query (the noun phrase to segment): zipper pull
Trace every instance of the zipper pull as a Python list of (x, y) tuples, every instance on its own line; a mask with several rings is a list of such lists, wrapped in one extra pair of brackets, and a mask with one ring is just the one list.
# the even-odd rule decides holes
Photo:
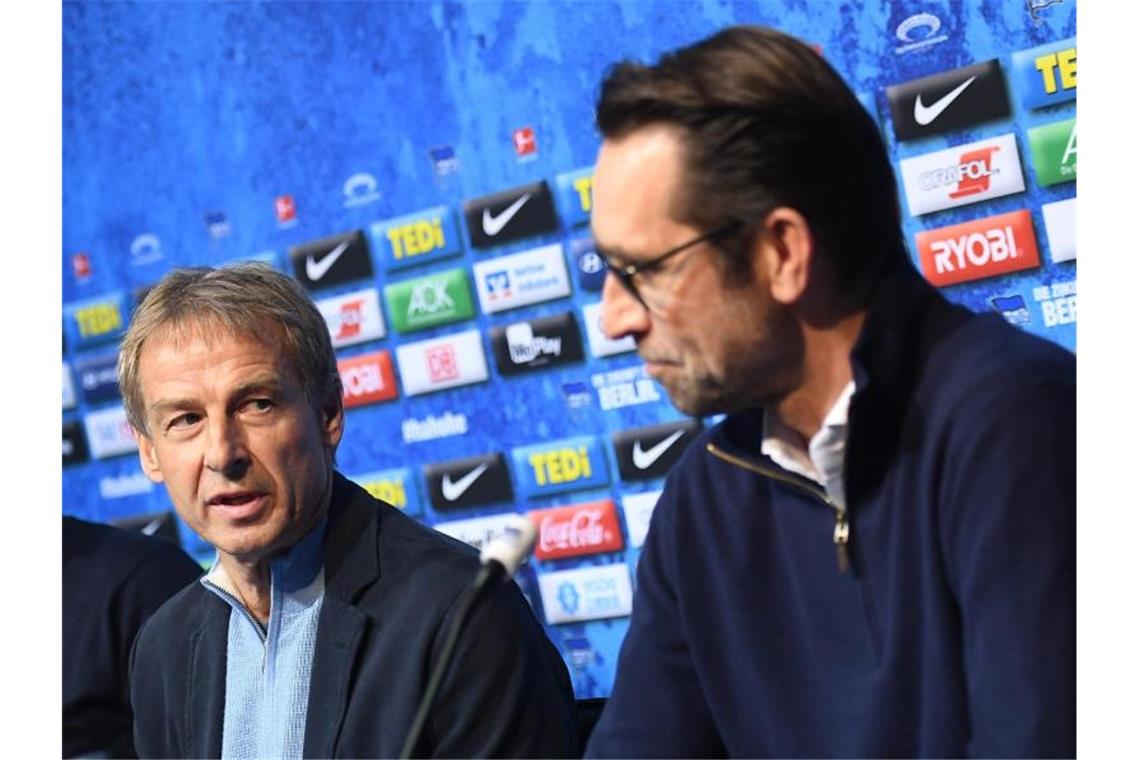
[(845, 511), (837, 510), (836, 515), (836, 522), (833, 536), (833, 540), (836, 546), (838, 570), (840, 574), (846, 573), (850, 567), (850, 562), (848, 546), (849, 538), (849, 525), (846, 519)]

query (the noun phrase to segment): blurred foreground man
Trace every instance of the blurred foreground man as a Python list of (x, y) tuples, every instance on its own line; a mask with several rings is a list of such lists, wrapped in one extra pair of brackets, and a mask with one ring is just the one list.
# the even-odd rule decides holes
[(648, 370), (685, 414), (729, 414), (693, 445), (674, 469), (653, 517), (638, 568), (638, 590), (613, 692), (587, 749), (591, 756), (1071, 756), (1075, 754), (1075, 358), (1071, 353), (1007, 325), (997, 314), (980, 316), (950, 304), (913, 269), (901, 236), (896, 186), (878, 128), (820, 54), (781, 33), (761, 28), (734, 28), (664, 57), (656, 66), (620, 63), (603, 82), (596, 118), (604, 139), (595, 170), (592, 232), (611, 269), (603, 293), (603, 329), (610, 337), (633, 336)]
[[(423, 526), (336, 473), (333, 455), (345, 429), (341, 385), (326, 323), (298, 283), (264, 265), (247, 264), (224, 268), (174, 271), (153, 288), (134, 315), (120, 352), (120, 383), (146, 475), (165, 484), (181, 519), (218, 550), (211, 572), (163, 606), (142, 629), (131, 657), (131, 689), (137, 749), (142, 757), (394, 757), (399, 753), (443, 641), (440, 632), (454, 613), (479, 565), (474, 550)], [(568, 672), (514, 583), (500, 583), (468, 621), (427, 723), (415, 756), (569, 756), (575, 745), (573, 701)]]

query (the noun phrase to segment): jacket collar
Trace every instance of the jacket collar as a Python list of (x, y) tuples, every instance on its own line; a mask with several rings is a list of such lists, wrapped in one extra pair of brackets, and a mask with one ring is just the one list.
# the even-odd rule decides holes
[(379, 559), (376, 551), (381, 513), (375, 500), (363, 489), (350, 481), (338, 472), (334, 472), (334, 481), (328, 519), (329, 523), (325, 540), (325, 573), (326, 595), (351, 602), (361, 590), (376, 582), (380, 575)]

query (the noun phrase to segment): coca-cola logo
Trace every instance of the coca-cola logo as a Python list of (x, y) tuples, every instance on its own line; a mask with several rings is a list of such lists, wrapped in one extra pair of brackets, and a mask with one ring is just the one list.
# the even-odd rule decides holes
[(531, 513), (531, 517), (536, 523), (539, 530), (539, 540), (534, 553), (540, 559), (550, 559), (620, 550), (624, 547), (613, 500), (602, 501), (554, 508)]

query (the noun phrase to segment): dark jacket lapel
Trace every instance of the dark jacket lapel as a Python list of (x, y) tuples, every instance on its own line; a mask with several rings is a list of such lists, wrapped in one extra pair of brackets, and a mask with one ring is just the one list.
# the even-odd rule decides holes
[(225, 694), (229, 612), (230, 608), (208, 591), (202, 598), (203, 623), (191, 636), (189, 643), (188, 662), (190, 676), (187, 680), (186, 709), (185, 720), (189, 745), (182, 748), (186, 757), (221, 758)]

